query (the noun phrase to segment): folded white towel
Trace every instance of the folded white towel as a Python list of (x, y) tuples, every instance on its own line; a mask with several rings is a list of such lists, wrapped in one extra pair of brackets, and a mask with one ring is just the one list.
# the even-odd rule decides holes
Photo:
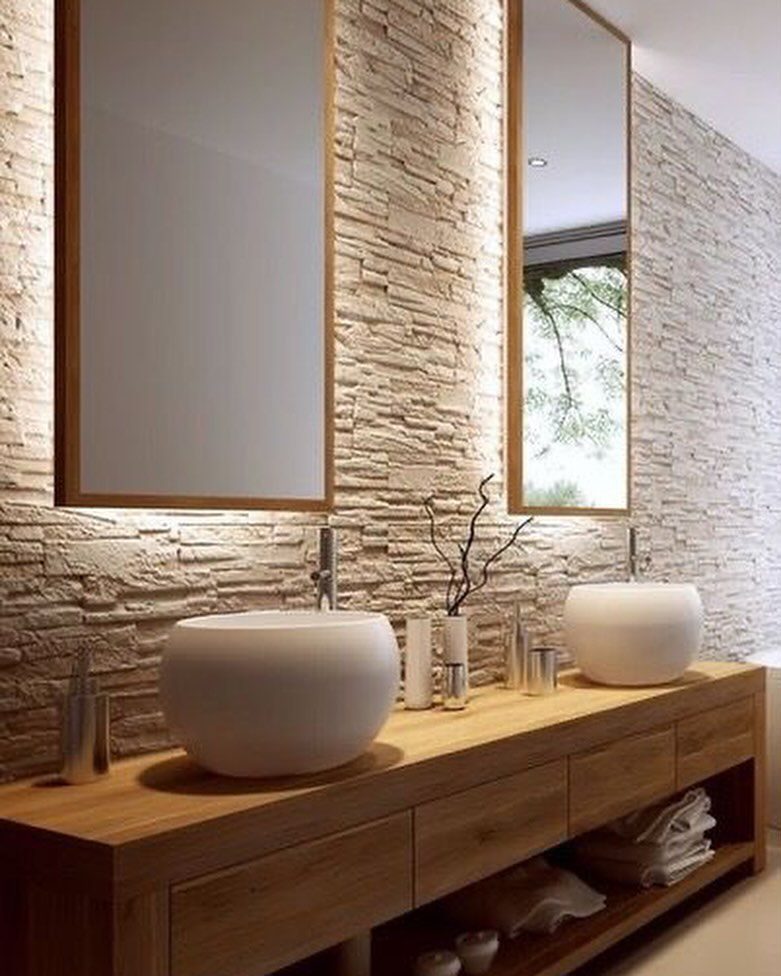
[(636, 884), (646, 888), (656, 885), (670, 886), (677, 883), (698, 868), (712, 859), (715, 855), (709, 840), (703, 840), (698, 847), (675, 859), (662, 862), (634, 863), (605, 858), (580, 859), (584, 867), (590, 872), (603, 879), (629, 885)]
[(677, 800), (661, 804), (639, 811), (614, 822), (607, 829), (626, 840), (636, 843), (648, 842), (663, 843), (675, 835), (694, 829), (711, 808), (711, 801), (703, 788), (697, 788), (687, 792)]
[(627, 884), (639, 884), (647, 888), (653, 884), (670, 885), (676, 883), (714, 856), (711, 841), (705, 838), (705, 832), (716, 826), (716, 820), (710, 814), (711, 801), (703, 788), (689, 791), (678, 799), (634, 813), (576, 841), (574, 847), (578, 863), (598, 877)]
[(697, 849), (703, 842), (704, 833), (716, 826), (716, 821), (710, 814), (704, 813), (690, 830), (673, 834), (662, 843), (628, 841), (618, 836), (608, 829), (597, 831), (578, 840), (575, 845), (578, 855), (582, 858), (596, 859), (602, 858), (635, 864), (669, 863)]
[(606, 903), (606, 898), (591, 888), (571, 872), (551, 866), (542, 858), (538, 857), (505, 872), (462, 890), (444, 900), (443, 908), (454, 920), (468, 927), (478, 929), (489, 928), (499, 930), (507, 937), (514, 938), (522, 931), (551, 933), (568, 917), (584, 918), (602, 910)]

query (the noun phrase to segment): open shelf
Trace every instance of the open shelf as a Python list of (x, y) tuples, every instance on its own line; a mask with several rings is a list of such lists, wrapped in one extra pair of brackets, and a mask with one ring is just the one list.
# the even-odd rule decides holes
[[(504, 940), (490, 976), (564, 976), (712, 883), (740, 867), (749, 864), (754, 854), (753, 842), (722, 844), (711, 861), (673, 887), (644, 889), (600, 885), (608, 896), (606, 909), (588, 919), (566, 921), (554, 935), (522, 935), (513, 940)], [(395, 921), (375, 931), (372, 972), (378, 976), (392, 976), (412, 972), (414, 960), (421, 952), (451, 946), (457, 930), (442, 922), (432, 910), (424, 909)]]

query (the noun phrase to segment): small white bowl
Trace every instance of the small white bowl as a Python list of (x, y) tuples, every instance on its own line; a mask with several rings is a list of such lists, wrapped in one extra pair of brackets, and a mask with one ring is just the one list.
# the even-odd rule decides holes
[(440, 950), (422, 954), (417, 959), (415, 965), (415, 976), (457, 976), (461, 971), (461, 962), (456, 954), (448, 950)]
[(467, 976), (481, 976), (490, 970), (499, 949), (499, 936), (496, 931), (486, 930), (476, 932), (460, 934), (456, 940), (456, 950)]

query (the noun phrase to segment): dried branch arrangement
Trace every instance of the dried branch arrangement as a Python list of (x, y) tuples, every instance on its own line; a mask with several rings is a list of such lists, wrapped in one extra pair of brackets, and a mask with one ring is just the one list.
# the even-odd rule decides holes
[(495, 475), (490, 474), (481, 481), (478, 488), (479, 503), (469, 522), (466, 538), (464, 542), (455, 543), (457, 554), (452, 558), (445, 549), (446, 543), (438, 537), (435, 515), (433, 494), (424, 500), (424, 508), (429, 519), (430, 540), (437, 554), (447, 566), (450, 574), (445, 597), (445, 608), (448, 616), (458, 616), (467, 598), (487, 585), (490, 567), (508, 550), (514, 545), (523, 529), (534, 520), (530, 516), (517, 525), (508, 541), (483, 560), (482, 567), (474, 577), (471, 563), (479, 519), (491, 502), (486, 490)]

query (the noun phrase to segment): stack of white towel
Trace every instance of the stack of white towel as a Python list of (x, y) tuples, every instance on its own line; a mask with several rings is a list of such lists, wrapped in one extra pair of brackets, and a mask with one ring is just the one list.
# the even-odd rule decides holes
[(514, 938), (522, 932), (552, 933), (566, 918), (583, 918), (605, 909), (606, 897), (592, 889), (571, 872), (550, 865), (540, 856), (507, 871), (473, 885), (445, 899), (442, 907), (451, 919), (469, 928), (497, 930), (509, 938)]
[(679, 799), (632, 814), (576, 842), (575, 849), (579, 865), (593, 874), (608, 880), (648, 887), (655, 885), (671, 886), (714, 857), (711, 841), (704, 834), (717, 824), (710, 813), (711, 801), (703, 788), (697, 788), (689, 791)]

